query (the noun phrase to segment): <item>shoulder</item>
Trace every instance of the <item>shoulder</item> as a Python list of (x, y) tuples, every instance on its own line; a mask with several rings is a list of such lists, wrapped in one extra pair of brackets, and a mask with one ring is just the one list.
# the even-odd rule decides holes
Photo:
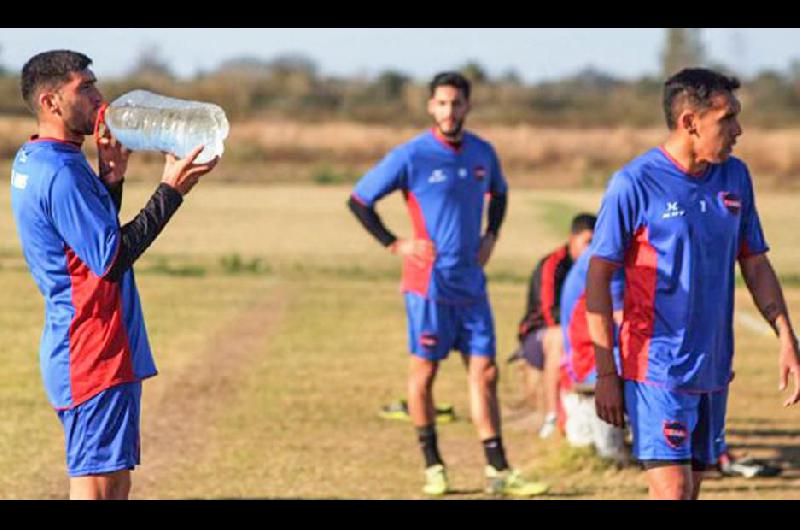
[(496, 153), (494, 148), (491, 143), (480, 136), (476, 134), (469, 131), (465, 131), (464, 136), (465, 141), (470, 143), (476, 148), (487, 152), (493, 155)]
[(738, 158), (731, 155), (726, 161), (722, 163), (722, 169), (727, 173), (738, 177), (746, 181), (750, 179), (749, 169), (745, 162)]

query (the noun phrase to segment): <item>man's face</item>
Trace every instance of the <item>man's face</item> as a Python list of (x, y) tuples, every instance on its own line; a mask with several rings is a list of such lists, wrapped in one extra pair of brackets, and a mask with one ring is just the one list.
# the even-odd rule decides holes
[(469, 103), (462, 91), (455, 87), (451, 86), (438, 86), (428, 103), (428, 112), (432, 116), (436, 126), (440, 133), (447, 137), (455, 137), (460, 134), (464, 124), (464, 121), (470, 109)]
[(69, 81), (49, 93), (49, 104), (44, 106), (44, 111), (62, 121), (67, 130), (79, 135), (89, 135), (93, 133), (98, 111), (103, 101), (102, 95), (96, 86), (96, 79), (91, 70), (87, 69), (80, 72), (72, 72)]
[(731, 154), (737, 138), (743, 132), (738, 120), (741, 105), (737, 98), (729, 91), (717, 92), (712, 95), (712, 106), (703, 112), (695, 114), (693, 122), (693, 129), (689, 129), (694, 142), (694, 150), (698, 160), (711, 163), (720, 163), (725, 161)]
[(593, 230), (588, 229), (580, 231), (576, 234), (571, 234), (568, 242), (570, 256), (574, 262), (590, 245), (593, 237)]

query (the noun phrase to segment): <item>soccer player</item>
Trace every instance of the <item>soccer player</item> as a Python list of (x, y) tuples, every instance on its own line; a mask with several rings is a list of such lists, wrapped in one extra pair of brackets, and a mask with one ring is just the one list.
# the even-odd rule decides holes
[[(438, 449), (432, 388), (439, 362), (447, 357), (451, 349), (460, 349), (467, 367), (472, 418), (484, 447), (487, 463), (488, 492), (524, 496), (542, 493), (547, 489), (543, 484), (526, 482), (508, 465), (501, 437), (497, 382), (494, 323), (488, 299), (483, 268), (491, 256), (505, 214), (507, 186), (494, 150), (486, 141), (464, 130), (464, 121), (470, 109), (470, 83), (459, 73), (446, 72), (435, 76), (431, 83), (428, 110), (434, 120), (434, 127), (393, 150), (356, 184), (348, 204), (365, 228), (385, 247), (403, 260), (402, 288), (407, 312), (410, 355), (408, 384), (410, 417), (416, 428), (426, 467), (424, 493), (440, 496), (449, 490), (446, 470)], [(394, 190), (401, 190), (406, 200), (413, 227), (413, 237), (400, 240), (386, 228), (374, 209), (375, 202)], [(488, 209), (488, 227), (482, 236), (481, 229), (485, 197), (490, 194)]]
[(512, 358), (523, 357), (526, 361), (524, 381), (527, 395), (531, 395), (535, 391), (534, 372), (543, 372), (545, 415), (539, 434), (540, 438), (547, 438), (554, 432), (556, 427), (559, 392), (559, 368), (561, 361), (563, 345), (560, 324), (560, 298), (563, 282), (574, 262), (590, 244), (596, 219), (594, 215), (584, 213), (576, 216), (572, 219), (569, 238), (565, 244), (542, 258), (537, 264), (530, 277), (526, 311), (519, 324), (518, 331), (520, 347)]
[(122, 227), (118, 219), (129, 152), (108, 134), (99, 140), (99, 176), (95, 173), (80, 149), (85, 135), (92, 135), (103, 99), (89, 66), (93, 61), (81, 53), (60, 50), (41, 53), (31, 58), (22, 68), (21, 89), (23, 98), (37, 119), (38, 133), (19, 149), (12, 167), (11, 200), (16, 225), (26, 263), (45, 300), (45, 323), (40, 348), (40, 362), (46, 393), (64, 427), (71, 499), (127, 499), (131, 484), (130, 472), (139, 462), (139, 431), (141, 380), (156, 375), (131, 265), (152, 243), (201, 176), (215, 167), (217, 158), (206, 164), (193, 165), (202, 145), (181, 161), (167, 153), (161, 182), (141, 212)]
[[(778, 279), (766, 254), (768, 250), (755, 205), (752, 181), (746, 165), (730, 154), (742, 130), (738, 118), (742, 106), (734, 93), (740, 82), (708, 69), (684, 69), (665, 81), (663, 103), (669, 134), (664, 144), (641, 155), (612, 176), (602, 202), (594, 237), (587, 287), (588, 324), (596, 348), (597, 378), (595, 401), (599, 417), (620, 428), (627, 410), (634, 438), (634, 455), (645, 467), (650, 495), (654, 499), (694, 499), (699, 495), (702, 470), (717, 461), (721, 451), (728, 386), (732, 376), (734, 279), (736, 261), (758, 309), (779, 336), (780, 389), (785, 389), (791, 372), (795, 389), (783, 405), (790, 406), (800, 401), (800, 368), (797, 342)], [(625, 268), (624, 316), (620, 334), (622, 376), (617, 375), (612, 355), (612, 308), (609, 283), (616, 268)]]
[[(561, 295), (561, 328), (564, 346), (561, 367), (560, 397), (565, 418), (565, 432), (568, 443), (574, 446), (594, 445), (599, 456), (622, 463), (626, 460), (624, 449), (624, 430), (607, 424), (597, 416), (593, 397), (596, 374), (594, 345), (588, 331), (586, 312), (586, 280), (591, 254), (585, 251), (575, 262), (564, 280)], [(614, 357), (618, 370), (619, 362), (617, 334), (622, 318), (624, 281), (622, 268), (616, 270), (611, 280), (612, 303), (614, 322)]]

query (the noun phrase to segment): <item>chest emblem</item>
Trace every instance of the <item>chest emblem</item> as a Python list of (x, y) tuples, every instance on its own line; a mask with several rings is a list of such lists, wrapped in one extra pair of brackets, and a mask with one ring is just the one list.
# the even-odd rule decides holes
[(736, 193), (723, 191), (719, 193), (719, 197), (721, 202), (726, 209), (733, 214), (738, 214), (741, 209), (742, 205), (741, 199)]
[(474, 170), (475, 178), (478, 181), (483, 181), (486, 175), (486, 170), (484, 166), (478, 165), (479, 166), (475, 166)]

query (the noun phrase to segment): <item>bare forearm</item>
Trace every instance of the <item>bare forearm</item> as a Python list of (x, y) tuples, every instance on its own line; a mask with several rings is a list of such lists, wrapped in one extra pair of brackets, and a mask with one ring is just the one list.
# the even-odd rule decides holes
[(757, 308), (779, 337), (788, 339), (794, 337), (794, 332), (789, 318), (788, 311), (779, 281), (775, 272), (766, 256), (761, 255), (744, 260), (740, 263), (743, 276)]
[(603, 263), (597, 264), (593, 261), (590, 265), (587, 281), (586, 301), (587, 313), (587, 325), (590, 336), (594, 344), (597, 370), (598, 376), (616, 372), (613, 354), (613, 309), (610, 288), (610, 281), (614, 269)]

